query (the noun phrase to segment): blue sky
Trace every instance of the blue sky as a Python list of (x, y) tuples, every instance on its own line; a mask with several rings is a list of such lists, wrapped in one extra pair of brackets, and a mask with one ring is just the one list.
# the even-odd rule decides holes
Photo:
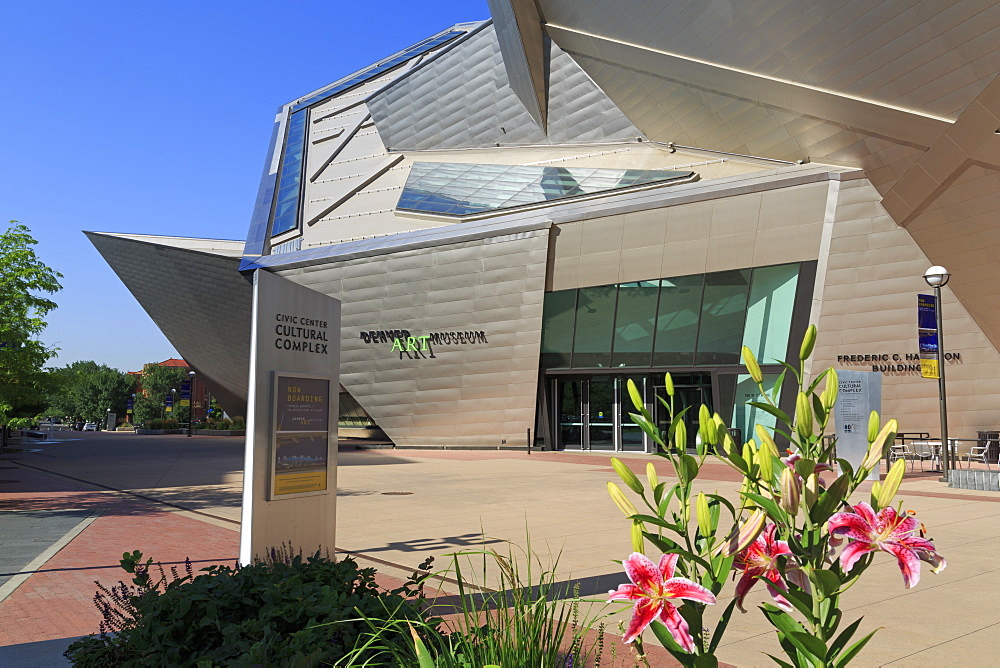
[[(379, 3), (307, 0), (283, 2), (74, 2), (38, 1), (0, 4), (0, 147), (0, 224), (14, 218), (32, 228), (42, 260), (65, 275), (43, 341), (60, 349), (53, 366), (88, 358), (127, 371), (177, 354), (83, 235), (82, 230), (244, 239), (275, 112), (280, 105), (456, 23), (489, 18), (485, 0)], [(214, 299), (206, 287), (205, 300)]]

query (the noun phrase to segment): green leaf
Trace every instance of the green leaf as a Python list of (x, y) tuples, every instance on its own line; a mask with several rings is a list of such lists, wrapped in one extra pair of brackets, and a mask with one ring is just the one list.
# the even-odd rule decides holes
[(763, 402), (747, 402), (747, 405), (757, 408), (764, 411), (780, 420), (786, 424), (790, 424), (791, 421), (786, 413), (775, 407)]
[(667, 522), (664, 518), (642, 514), (638, 514), (630, 517), (629, 519), (636, 520), (665, 528), (675, 532), (680, 533), (681, 529), (678, 525)]
[(414, 648), (418, 661), (419, 668), (435, 668), (433, 658), (424, 644), (416, 632), (411, 625), (408, 625), (414, 642)]
[(811, 579), (822, 594), (826, 597), (833, 596), (840, 588), (842, 583), (840, 579), (835, 573), (828, 570), (814, 570), (811, 575)]
[(735, 609), (736, 603), (735, 597), (726, 608), (722, 614), (717, 624), (709, 645), (708, 652), (714, 653), (722, 639), (731, 617)]
[(864, 647), (879, 629), (876, 629), (857, 642), (852, 645), (834, 661), (835, 668), (839, 668), (842, 666), (846, 666)]
[(650, 628), (662, 646), (673, 653), (688, 654), (675, 640), (665, 625), (655, 620), (650, 624)]
[(836, 657), (843, 647), (845, 647), (860, 625), (864, 617), (860, 617), (854, 622), (841, 632), (830, 646), (829, 651), (829, 656)]
[(777, 663), (777, 664), (783, 668), (797, 668), (792, 664), (787, 662), (780, 659), (771, 654), (767, 654), (767, 656)]
[(816, 637), (806, 632), (792, 632), (786, 635), (800, 650), (810, 656), (815, 658), (815, 665), (820, 666), (825, 666), (826, 654), (827, 649), (824, 643)]
[(787, 374), (787, 369), (781, 372), (774, 384), (771, 395), (772, 401), (778, 404), (778, 399), (780, 396), (780, 392)]
[(785, 513), (777, 505), (774, 501), (756, 493), (748, 492), (743, 495), (765, 510), (769, 516), (776, 520), (781, 520), (785, 517)]
[(808, 388), (807, 393), (813, 393), (818, 386), (829, 373), (831, 368), (827, 368), (815, 378)]
[(810, 514), (812, 521), (818, 524), (825, 522), (839, 506), (842, 501), (846, 498), (851, 480), (850, 476), (844, 474), (839, 477), (825, 492), (820, 495)]
[(675, 469), (677, 476), (682, 483), (687, 484), (697, 477), (699, 469), (698, 461), (692, 455), (682, 454), (674, 462)]

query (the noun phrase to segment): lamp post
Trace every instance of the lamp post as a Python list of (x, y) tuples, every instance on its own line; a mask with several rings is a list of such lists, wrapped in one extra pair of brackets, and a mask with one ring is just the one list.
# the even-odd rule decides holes
[(171, 388), (170, 393), (171, 391), (171, 419), (174, 419), (176, 414), (175, 411), (177, 403), (176, 398), (176, 394), (177, 390), (175, 388)]
[(109, 431), (110, 427), (109, 423), (111, 410), (112, 409), (108, 408), (106, 410), (105, 431)]
[(949, 478), (949, 472), (952, 467), (951, 454), (948, 438), (947, 411), (944, 356), (943, 327), (941, 288), (949, 282), (950, 274), (944, 267), (935, 265), (926, 270), (923, 277), (926, 283), (934, 289), (936, 305), (937, 349), (939, 404), (942, 452), (941, 456), (942, 474), (940, 481), (947, 482)]
[(132, 409), (131, 416), (127, 415), (126, 418), (126, 424), (130, 423), (134, 426), (136, 421), (135, 420), (136, 400), (137, 396), (135, 392), (131, 394), (132, 404)]
[(189, 423), (187, 436), (191, 437), (193, 432), (194, 410), (195, 403), (194, 398), (195, 395), (194, 390), (194, 384), (196, 373), (194, 370), (188, 372), (189, 380), (189, 392), (188, 390), (189, 398)]

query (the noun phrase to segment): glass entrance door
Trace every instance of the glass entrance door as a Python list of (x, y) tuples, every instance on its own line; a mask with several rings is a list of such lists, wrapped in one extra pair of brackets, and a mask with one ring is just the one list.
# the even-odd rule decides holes
[[(555, 411), (558, 416), (556, 439), (558, 449), (604, 450), (611, 451), (629, 450), (641, 452), (645, 450), (645, 440), (641, 431), (630, 419), (628, 414), (635, 411), (627, 392), (626, 378), (614, 376), (599, 376), (583, 378), (560, 378), (553, 381)], [(641, 393), (645, 385), (645, 377), (633, 377)]]
[(562, 449), (584, 449), (584, 388), (586, 381), (582, 380), (557, 380), (556, 384), (556, 399), (558, 418), (557, 448)]
[(588, 412), (588, 449), (597, 450), (616, 450), (616, 413), (615, 409), (616, 401), (616, 380), (609, 377), (593, 377), (587, 383), (589, 399)]

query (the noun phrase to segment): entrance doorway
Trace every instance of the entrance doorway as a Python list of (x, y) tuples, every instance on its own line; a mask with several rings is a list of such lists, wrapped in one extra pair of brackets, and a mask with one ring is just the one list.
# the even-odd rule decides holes
[[(551, 379), (554, 412), (557, 418), (555, 439), (557, 449), (648, 452), (655, 452), (655, 445), (630, 418), (630, 413), (636, 413), (627, 389), (627, 380), (632, 379), (648, 407), (652, 406), (653, 417), (662, 431), (669, 426), (667, 412), (651, 393), (666, 397), (662, 375), (642, 375), (563, 376)], [(708, 373), (674, 374), (675, 384), (674, 406), (677, 412), (689, 407), (684, 416), (689, 436), (689, 448), (694, 446), (698, 428), (698, 410), (701, 405), (713, 406), (712, 374)]]

